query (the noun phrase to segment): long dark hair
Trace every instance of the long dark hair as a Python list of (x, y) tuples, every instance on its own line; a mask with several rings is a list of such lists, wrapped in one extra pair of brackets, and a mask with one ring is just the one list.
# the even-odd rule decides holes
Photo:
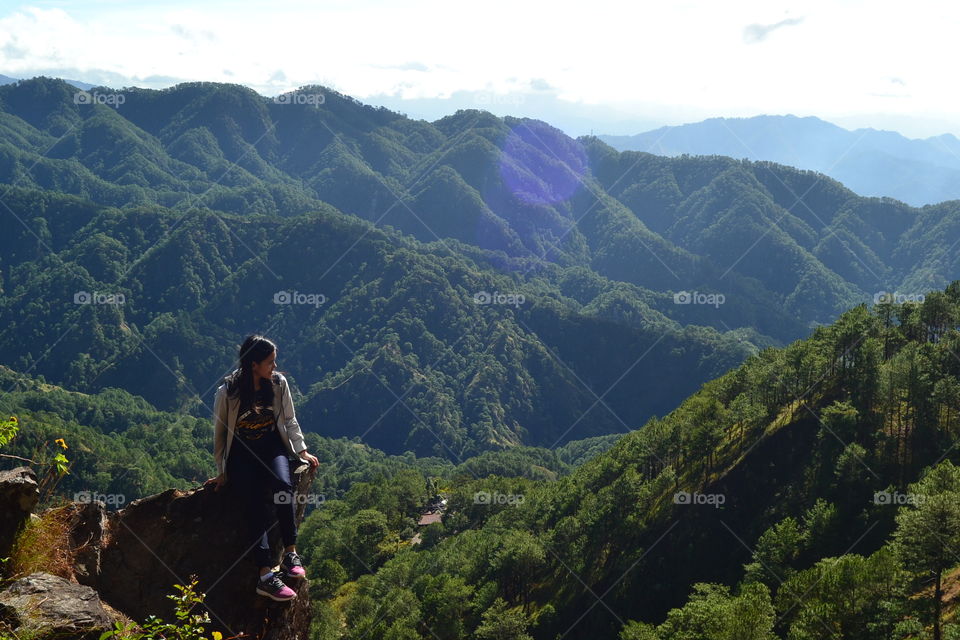
[[(246, 337), (238, 352), (238, 368), (226, 378), (228, 395), (240, 398), (240, 405), (250, 407), (255, 406), (255, 395), (254, 380), (252, 365), (256, 362), (261, 362), (272, 354), (276, 349), (275, 343), (260, 334), (251, 334)], [(264, 385), (263, 392), (266, 396), (268, 406), (272, 405), (273, 399), (273, 389), (272, 385)]]

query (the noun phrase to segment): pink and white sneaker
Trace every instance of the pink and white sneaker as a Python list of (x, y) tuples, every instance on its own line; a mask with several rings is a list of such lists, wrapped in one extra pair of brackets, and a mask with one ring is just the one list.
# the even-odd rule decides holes
[(270, 578), (264, 580), (259, 577), (257, 579), (256, 593), (264, 596), (276, 601), (289, 601), (296, 597), (296, 592), (286, 585), (275, 572)]
[(300, 556), (295, 552), (286, 552), (283, 556), (280, 566), (280, 570), (288, 577), (296, 579), (303, 579), (305, 576), (305, 571)]

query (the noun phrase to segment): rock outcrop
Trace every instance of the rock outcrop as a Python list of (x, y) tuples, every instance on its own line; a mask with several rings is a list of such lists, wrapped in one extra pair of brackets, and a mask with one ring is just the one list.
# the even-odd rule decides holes
[(11, 629), (29, 630), (38, 637), (74, 638), (86, 640), (95, 640), (105, 631), (111, 628), (113, 620), (103, 607), (95, 591), (90, 587), (74, 583), (60, 577), (42, 571), (14, 581), (0, 593), (0, 620)]
[[(75, 588), (87, 587), (113, 609), (138, 622), (153, 614), (169, 622), (175, 622), (174, 604), (167, 596), (176, 593), (173, 584), (189, 584), (193, 575), (197, 578), (197, 591), (205, 594), (204, 606), (212, 619), (206, 630), (222, 632), (225, 638), (246, 637), (267, 640), (306, 640), (311, 618), (307, 580), (287, 582), (299, 594), (294, 601), (279, 603), (254, 594), (257, 569), (250, 553), (255, 542), (246, 538), (241, 498), (229, 483), (217, 492), (207, 486), (185, 491), (173, 489), (135, 501), (119, 511), (108, 511), (102, 502), (71, 503), (70, 556)], [(315, 473), (305, 463), (293, 471), (298, 495), (308, 494)], [(279, 561), (282, 544), (276, 524), (269, 533), (273, 551)], [(297, 500), (297, 523), (302, 522), (307, 501)], [(266, 492), (262, 498), (269, 502), (272, 497)], [(4, 510), (0, 519), (8, 519)]]
[(39, 498), (38, 486), (35, 473), (28, 467), (19, 467), (11, 470), (0, 471), (0, 519), (0, 557), (8, 557), (17, 533), (29, 517)]

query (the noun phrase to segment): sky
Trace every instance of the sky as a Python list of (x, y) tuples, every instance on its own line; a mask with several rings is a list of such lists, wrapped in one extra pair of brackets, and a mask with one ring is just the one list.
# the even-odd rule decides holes
[(0, 2), (0, 74), (18, 78), (47, 75), (116, 87), (133, 86), (160, 88), (186, 81), (236, 82), (270, 97), (307, 84), (321, 84), (369, 103), (432, 119), (461, 108), (485, 108), (495, 113), (538, 117), (571, 133), (637, 133), (660, 125), (699, 121), (709, 117), (746, 117), (762, 114), (813, 115), (844, 126), (895, 130), (913, 138), (960, 132), (960, 88), (952, 62), (956, 53), (947, 45), (960, 26), (960, 3), (929, 1), (844, 0), (797, 2), (766, 0), (624, 2), (603, 0), (579, 2), (520, 0), (382, 2), (373, 0), (171, 1), (123, 0)]

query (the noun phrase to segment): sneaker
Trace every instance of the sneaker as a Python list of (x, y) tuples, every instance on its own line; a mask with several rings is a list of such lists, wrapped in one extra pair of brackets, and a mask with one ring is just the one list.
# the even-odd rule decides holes
[(264, 580), (257, 577), (256, 593), (264, 596), (276, 601), (286, 601), (294, 599), (298, 594), (286, 585), (275, 572), (270, 578)]
[(288, 552), (283, 555), (284, 556), (280, 565), (280, 570), (288, 577), (296, 579), (301, 579), (305, 577), (305, 573), (300, 556), (295, 552)]

